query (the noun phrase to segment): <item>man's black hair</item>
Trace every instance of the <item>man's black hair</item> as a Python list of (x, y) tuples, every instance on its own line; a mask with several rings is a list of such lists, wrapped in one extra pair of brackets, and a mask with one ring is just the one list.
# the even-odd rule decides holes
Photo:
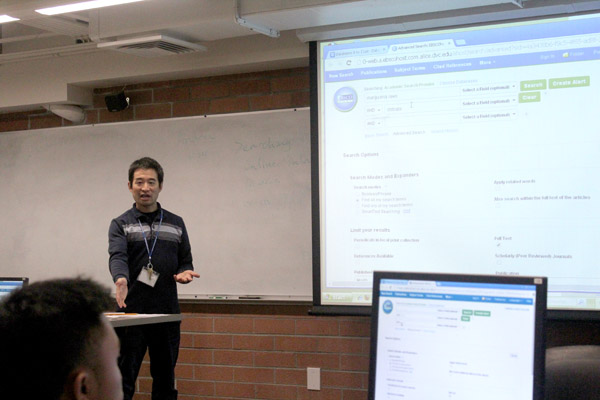
[(136, 160), (130, 165), (128, 175), (128, 182), (133, 183), (133, 176), (135, 171), (139, 169), (153, 169), (157, 172), (158, 180), (159, 184), (162, 184), (164, 176), (164, 172), (162, 166), (155, 160), (149, 157), (143, 157), (143, 158)]
[(59, 279), (38, 282), (14, 291), (0, 302), (0, 391), (2, 398), (37, 399), (58, 400), (62, 393), (70, 373), (80, 366), (95, 367), (99, 342), (105, 333), (102, 313), (114, 306), (109, 290), (90, 280), (84, 279)]

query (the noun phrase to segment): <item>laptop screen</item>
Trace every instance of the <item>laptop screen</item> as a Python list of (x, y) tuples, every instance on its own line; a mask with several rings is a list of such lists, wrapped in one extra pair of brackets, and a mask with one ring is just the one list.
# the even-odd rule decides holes
[(370, 400), (409, 399), (482, 399), (541, 400), (543, 396), (544, 352), (544, 325), (547, 290), (547, 278), (390, 272), (374, 272), (374, 278), (370, 357), (369, 396)]
[(0, 277), (0, 301), (11, 292), (16, 289), (20, 288), (28, 284), (28, 278), (22, 277)]

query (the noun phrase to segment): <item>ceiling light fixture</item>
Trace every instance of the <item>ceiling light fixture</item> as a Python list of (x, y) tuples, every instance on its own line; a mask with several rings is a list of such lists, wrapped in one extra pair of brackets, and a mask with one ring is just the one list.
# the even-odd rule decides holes
[(15, 21), (19, 20), (18, 18), (14, 18), (9, 16), (10, 15), (0, 15), (0, 23), (3, 23)]
[(38, 13), (46, 15), (53, 15), (66, 13), (99, 8), (130, 3), (142, 1), (144, 0), (91, 0), (93, 1), (88, 1), (69, 4), (59, 6), (40, 9), (34, 10)]

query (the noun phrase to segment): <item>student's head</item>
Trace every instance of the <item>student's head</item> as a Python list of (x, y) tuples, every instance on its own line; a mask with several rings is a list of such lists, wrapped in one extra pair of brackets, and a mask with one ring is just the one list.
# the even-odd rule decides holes
[(158, 208), (157, 202), (158, 196), (162, 188), (162, 184), (164, 175), (163, 170), (159, 163), (155, 160), (149, 157), (145, 157), (133, 162), (129, 169), (129, 177), (128, 186), (131, 193), (136, 204), (136, 208), (143, 212), (153, 212)]
[(92, 281), (84, 279), (61, 279), (35, 283), (13, 292), (0, 302), (0, 392), (3, 398), (53, 400), (123, 400), (121, 376), (117, 363), (119, 352), (118, 338), (103, 313), (114, 305), (109, 291)]

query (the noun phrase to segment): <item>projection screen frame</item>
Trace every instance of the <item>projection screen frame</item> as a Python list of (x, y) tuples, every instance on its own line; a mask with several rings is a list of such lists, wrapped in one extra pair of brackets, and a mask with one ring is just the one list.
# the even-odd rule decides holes
[[(342, 305), (323, 304), (322, 297), (322, 251), (322, 205), (322, 191), (320, 179), (321, 174), (320, 135), (320, 90), (319, 86), (321, 83), (319, 59), (319, 42), (313, 40), (309, 45), (310, 77), (311, 129), (311, 169), (313, 237), (313, 306), (310, 313), (317, 315), (371, 315), (371, 304), (359, 305), (340, 304)], [(530, 21), (548, 20), (593, 14), (600, 12), (600, 9), (573, 14), (544, 15), (520, 19), (515, 19), (468, 25), (445, 26), (426, 31), (434, 33), (447, 30), (486, 26), (492, 27), (502, 24), (518, 23)], [(548, 308), (547, 318), (558, 320), (574, 320), (585, 321), (600, 320), (600, 310), (581, 310), (569, 308)], [(408, 35), (425, 31), (425, 30), (396, 33), (389, 33), (389, 35)], [(326, 42), (332, 42), (329, 38)], [(351, 39), (362, 39), (367, 37)], [(456, 271), (464, 273), (466, 271)], [(380, 37), (385, 35), (376, 35)]]

